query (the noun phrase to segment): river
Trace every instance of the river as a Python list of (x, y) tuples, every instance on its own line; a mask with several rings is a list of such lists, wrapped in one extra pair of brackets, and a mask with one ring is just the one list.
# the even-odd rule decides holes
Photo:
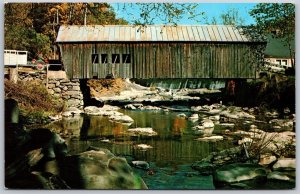
[[(129, 161), (147, 161), (150, 165), (150, 169), (144, 170), (134, 168), (135, 172), (140, 174), (150, 189), (214, 189), (211, 176), (199, 176), (198, 173), (191, 168), (191, 164), (208, 156), (210, 153), (220, 151), (234, 146), (232, 141), (227, 140), (212, 142), (195, 141), (198, 136), (192, 128), (198, 124), (198, 122), (193, 122), (183, 117), (178, 116), (179, 112), (151, 111), (123, 110), (119, 111), (133, 118), (134, 122), (130, 126), (115, 122), (111, 122), (107, 117), (99, 116), (84, 116), (69, 118), (52, 124), (49, 128), (56, 128), (67, 141), (69, 153), (74, 154), (82, 152), (91, 146), (99, 147), (108, 149), (117, 156), (125, 157)], [(151, 127), (159, 134), (156, 136), (129, 136), (125, 133), (128, 128), (135, 128), (138, 127)], [(147, 144), (153, 148), (148, 149), (138, 149), (137, 144)], [(192, 113), (186, 112), (180, 112), (188, 116)]]

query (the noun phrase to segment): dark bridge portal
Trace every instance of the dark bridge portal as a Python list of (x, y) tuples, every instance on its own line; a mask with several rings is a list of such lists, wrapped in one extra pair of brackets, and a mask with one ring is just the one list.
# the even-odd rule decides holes
[(256, 72), (256, 68), (263, 59), (263, 51), (267, 42), (252, 40), (242, 32), (242, 30), (230, 25), (215, 25), (161, 26), (156, 25), (143, 27), (124, 25), (111, 25), (103, 26), (101, 25), (97, 26), (61, 26), (58, 33), (57, 42), (59, 44), (63, 64), (69, 78), (105, 78), (108, 74), (112, 74), (116, 77), (127, 78), (238, 78), (255, 78)]

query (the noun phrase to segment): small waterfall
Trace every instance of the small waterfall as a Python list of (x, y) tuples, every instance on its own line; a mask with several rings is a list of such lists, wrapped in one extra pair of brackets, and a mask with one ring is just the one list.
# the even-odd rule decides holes
[(225, 88), (226, 82), (226, 80), (203, 79), (181, 79), (177, 78), (173, 79), (169, 79), (165, 78), (167, 79), (133, 79), (132, 81), (136, 82), (138, 84), (148, 87), (159, 87), (161, 88), (175, 90), (187, 88), (192, 89), (206, 88), (209, 89), (218, 89)]

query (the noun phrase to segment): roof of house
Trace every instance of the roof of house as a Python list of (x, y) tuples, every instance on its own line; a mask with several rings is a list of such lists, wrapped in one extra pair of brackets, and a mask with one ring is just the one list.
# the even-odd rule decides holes
[(183, 25), (173, 26), (153, 25), (145, 26), (145, 27), (130, 25), (70, 25), (66, 26), (61, 26), (59, 30), (56, 42), (61, 43), (84, 42), (174, 42), (178, 41), (192, 42), (196, 41), (207, 42), (261, 42), (259, 41), (254, 41), (249, 38), (243, 33), (242, 29), (229, 25)]
[[(287, 45), (285, 45), (283, 40), (281, 39), (275, 38), (274, 39), (270, 33), (268, 36), (267, 34), (267, 41), (268, 39), (267, 46), (265, 52), (264, 52), (266, 57), (284, 58), (290, 58), (290, 51)], [(291, 41), (291, 45), (293, 50), (295, 49), (295, 40)]]

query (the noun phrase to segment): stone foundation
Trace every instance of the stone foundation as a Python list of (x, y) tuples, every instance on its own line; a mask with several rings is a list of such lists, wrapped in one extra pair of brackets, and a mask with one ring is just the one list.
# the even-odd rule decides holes
[[(80, 84), (79, 79), (74, 79), (70, 80), (64, 76), (52, 76), (62, 72), (50, 72), (49, 70), (48, 81), (48, 92), (55, 97), (63, 99), (68, 107), (75, 107), (81, 109), (83, 109), (83, 95), (80, 88)], [(18, 75), (18, 80), (25, 81), (42, 81), (46, 86), (46, 73), (44, 72), (33, 72), (25, 73), (19, 72)]]
[(80, 109), (83, 109), (83, 97), (80, 87), (79, 79), (74, 79), (70, 80), (66, 79), (49, 79), (48, 84), (48, 89), (49, 93), (56, 97), (61, 98), (66, 102), (67, 107), (76, 107)]

